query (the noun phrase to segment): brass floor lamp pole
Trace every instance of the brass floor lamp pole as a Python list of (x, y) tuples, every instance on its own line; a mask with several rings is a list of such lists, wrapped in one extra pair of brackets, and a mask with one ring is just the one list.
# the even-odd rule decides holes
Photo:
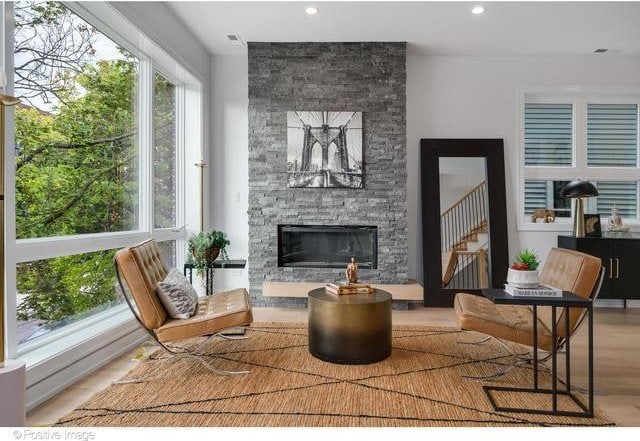
[(204, 191), (205, 187), (204, 174), (204, 169), (208, 166), (202, 157), (197, 163), (193, 164), (200, 169), (200, 231), (204, 231), (205, 226), (204, 217), (205, 219), (204, 212)]
[(4, 331), (5, 323), (5, 303), (4, 276), (5, 272), (4, 253), (4, 170), (5, 142), (5, 110), (6, 106), (12, 106), (20, 102), (17, 98), (4, 94), (0, 92), (0, 363), (4, 362), (5, 342), (5, 335)]

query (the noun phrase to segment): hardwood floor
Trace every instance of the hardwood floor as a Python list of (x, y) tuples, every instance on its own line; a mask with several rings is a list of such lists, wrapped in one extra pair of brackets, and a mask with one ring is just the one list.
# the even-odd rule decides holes
[[(640, 309), (597, 308), (594, 315), (595, 329), (595, 383), (596, 393), (595, 404), (620, 426), (640, 426), (640, 340)], [(27, 414), (27, 425), (32, 426), (48, 426), (123, 375), (138, 363), (132, 360), (137, 355), (137, 349), (124, 355), (80, 381), (36, 408)], [(406, 311), (393, 311), (393, 321), (395, 325), (417, 325), (456, 326), (455, 314), (451, 308), (418, 308)], [(587, 339), (587, 329), (583, 326), (572, 339), (572, 349), (573, 355), (572, 382), (577, 387), (586, 389), (587, 383), (586, 355)], [(254, 308), (254, 321), (307, 322), (307, 309)], [(560, 366), (564, 366), (564, 361), (560, 358)]]

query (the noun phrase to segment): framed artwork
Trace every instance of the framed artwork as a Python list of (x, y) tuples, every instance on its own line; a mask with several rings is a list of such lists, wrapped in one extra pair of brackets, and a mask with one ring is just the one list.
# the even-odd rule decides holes
[(294, 188), (363, 188), (363, 171), (362, 112), (354, 111), (333, 112), (329, 111), (288, 111), (287, 116), (287, 160), (288, 186)]
[(585, 237), (602, 237), (601, 222), (599, 214), (584, 214), (585, 233)]

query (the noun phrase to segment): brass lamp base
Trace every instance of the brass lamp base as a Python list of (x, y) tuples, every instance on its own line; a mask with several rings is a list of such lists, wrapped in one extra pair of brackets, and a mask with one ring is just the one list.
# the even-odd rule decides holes
[(573, 233), (574, 237), (585, 237), (584, 209), (583, 198), (577, 197), (579, 198), (575, 198), (574, 212), (573, 215), (574, 216)]

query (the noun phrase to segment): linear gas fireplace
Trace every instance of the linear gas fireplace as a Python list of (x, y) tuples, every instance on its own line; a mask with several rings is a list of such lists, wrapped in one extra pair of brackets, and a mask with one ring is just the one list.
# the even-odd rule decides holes
[(332, 226), (310, 225), (278, 225), (278, 267), (328, 268), (344, 268), (353, 256), (361, 268), (377, 269), (377, 227), (371, 226)]

